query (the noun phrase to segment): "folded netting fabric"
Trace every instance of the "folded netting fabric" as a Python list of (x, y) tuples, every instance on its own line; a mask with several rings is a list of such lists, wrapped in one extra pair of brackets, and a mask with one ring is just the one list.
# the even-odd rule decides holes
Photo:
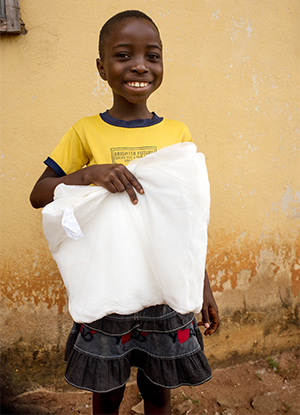
[(91, 322), (111, 313), (130, 314), (152, 305), (167, 304), (179, 313), (200, 312), (202, 305), (210, 200), (209, 185), (204, 155), (198, 152), (194, 143), (180, 143), (162, 149), (141, 159), (131, 162), (127, 167), (137, 178), (143, 186), (145, 193), (137, 196), (139, 201), (137, 205), (132, 204), (126, 192), (113, 194), (99, 186), (69, 186), (62, 184), (56, 186), (54, 200), (43, 209), (43, 227), (52, 255), (57, 263), (68, 293), (70, 314), (76, 322)]

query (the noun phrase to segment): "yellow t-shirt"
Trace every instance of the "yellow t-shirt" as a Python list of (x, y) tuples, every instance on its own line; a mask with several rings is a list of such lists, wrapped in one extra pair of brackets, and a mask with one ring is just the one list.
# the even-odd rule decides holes
[(106, 112), (105, 113), (83, 118), (78, 121), (63, 137), (57, 146), (44, 163), (50, 167), (60, 176), (74, 172), (86, 166), (97, 164), (117, 163), (127, 165), (130, 161), (155, 152), (164, 147), (181, 142), (192, 141), (191, 135), (187, 126), (181, 122), (161, 118), (154, 114), (152, 119), (127, 121), (115, 119)]

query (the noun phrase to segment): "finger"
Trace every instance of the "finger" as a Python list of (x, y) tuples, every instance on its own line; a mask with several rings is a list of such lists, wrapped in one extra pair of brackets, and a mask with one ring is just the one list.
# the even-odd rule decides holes
[(125, 184), (122, 183), (119, 179), (115, 178), (114, 177), (114, 181), (110, 181), (105, 184), (105, 188), (112, 193), (122, 192), (126, 191), (129, 196), (131, 201), (133, 204), (137, 204), (138, 200), (135, 192), (131, 184), (126, 180)]
[(126, 186), (125, 185), (118, 177), (114, 177), (112, 181), (111, 182), (115, 188), (117, 192), (121, 192), (120, 193), (125, 191), (126, 190)]
[(126, 168), (125, 167), (124, 176), (119, 180), (121, 180), (125, 187), (125, 189), (130, 198), (130, 199), (133, 204), (137, 204), (138, 203), (138, 199), (136, 193), (134, 189), (135, 189), (141, 194), (145, 193), (141, 185), (134, 175)]
[(205, 323), (202, 321), (200, 321), (196, 324), (199, 326), (203, 326), (207, 328), (209, 327), (209, 323)]
[(130, 199), (133, 204), (137, 204), (138, 202), (137, 196), (135, 192), (133, 187), (132, 186), (128, 181), (125, 185), (125, 189), (127, 193), (130, 198)]
[(218, 326), (218, 324), (213, 322), (214, 323), (211, 323), (210, 327), (205, 330), (204, 333), (205, 336), (210, 335), (212, 335), (217, 330)]
[(126, 191), (129, 196), (131, 201), (133, 204), (137, 204), (138, 200), (135, 192), (131, 184), (127, 181), (126, 181), (124, 185), (119, 179), (114, 179), (114, 181), (107, 183), (105, 187), (108, 190), (112, 193), (121, 192), (119, 193)]
[(128, 170), (127, 170), (125, 174), (125, 175), (127, 179), (136, 190), (141, 194), (145, 193), (144, 192), (144, 190), (141, 184), (140, 183), (132, 173)]
[(102, 185), (102, 186), (111, 193), (116, 193), (118, 191), (116, 187), (112, 182), (108, 182)]
[(210, 320), (208, 308), (204, 308), (201, 310), (202, 316), (202, 320), (201, 325), (207, 328), (211, 327), (210, 326)]
[(204, 335), (211, 335), (216, 332), (220, 324), (220, 322), (218, 314), (215, 310), (211, 309), (210, 310), (210, 324), (206, 331), (205, 329)]
[(114, 186), (115, 190), (115, 192), (124, 192), (127, 188), (131, 187), (131, 185), (128, 180), (123, 169), (126, 169), (125, 166), (120, 165), (116, 166), (113, 171), (111, 171), (104, 183), (106, 188), (109, 190), (109, 186)]
[(209, 308), (210, 321), (214, 324), (216, 324), (216, 327), (219, 327), (220, 323), (220, 319), (219, 317), (218, 310), (212, 307)]
[[(114, 188), (114, 193), (117, 192), (122, 192), (126, 191), (129, 196), (131, 201), (133, 204), (137, 204), (138, 200), (135, 192), (131, 184), (127, 179), (125, 175), (121, 175), (118, 177), (114, 177), (112, 178), (110, 183)], [(107, 185), (107, 189), (109, 190), (108, 187)]]

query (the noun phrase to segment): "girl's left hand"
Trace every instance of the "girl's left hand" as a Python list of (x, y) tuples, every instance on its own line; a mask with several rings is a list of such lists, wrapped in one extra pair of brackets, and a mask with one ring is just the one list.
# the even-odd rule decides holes
[(203, 298), (203, 304), (201, 312), (202, 316), (202, 321), (198, 322), (198, 326), (203, 326), (207, 329), (203, 332), (205, 336), (214, 334), (220, 325), (220, 321), (218, 312), (218, 308), (213, 295), (208, 277), (206, 270), (205, 271), (204, 289)]

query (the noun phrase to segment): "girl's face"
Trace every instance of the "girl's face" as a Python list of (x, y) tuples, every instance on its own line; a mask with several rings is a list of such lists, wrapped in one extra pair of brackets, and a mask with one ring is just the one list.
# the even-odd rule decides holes
[(128, 102), (132, 104), (140, 104), (146, 102), (149, 96), (160, 86), (163, 77), (162, 46), (159, 36), (155, 28), (151, 23), (144, 19), (128, 18), (120, 22), (114, 30), (110, 37), (105, 43), (105, 56), (104, 61), (97, 59), (97, 65), (100, 76), (105, 80), (107, 80), (113, 92), (114, 98), (114, 103), (120, 103), (124, 105)]

